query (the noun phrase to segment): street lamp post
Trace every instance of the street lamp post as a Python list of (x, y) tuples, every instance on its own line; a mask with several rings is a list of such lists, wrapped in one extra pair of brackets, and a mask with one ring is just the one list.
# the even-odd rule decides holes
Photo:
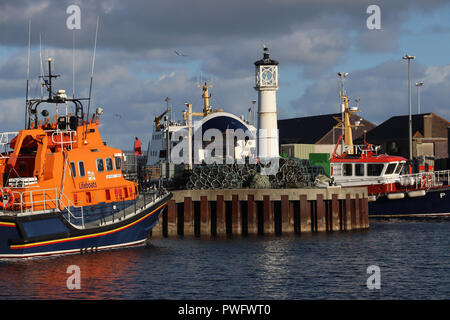
[(411, 100), (411, 86), (410, 67), (410, 61), (415, 59), (415, 56), (412, 56), (407, 54), (401, 58), (408, 61), (408, 86), (409, 106), (409, 160), (412, 161), (412, 153), (413, 155), (412, 148), (412, 119)]
[(420, 114), (420, 87), (424, 85), (424, 82), (422, 81), (418, 82), (416, 82), (415, 85), (417, 88), (417, 102), (418, 114)]

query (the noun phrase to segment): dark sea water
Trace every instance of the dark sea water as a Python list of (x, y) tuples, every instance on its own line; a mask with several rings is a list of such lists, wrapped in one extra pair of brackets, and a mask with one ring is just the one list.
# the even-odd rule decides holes
[[(450, 219), (431, 219), (427, 220), (371, 220), (370, 230), (306, 235), (237, 237), (221, 239), (201, 238), (164, 238), (151, 240), (149, 245), (136, 248), (79, 255), (73, 255), (17, 261), (0, 261), (0, 299), (192, 299), (196, 300), (225, 299), (274, 299), (279, 300), (314, 299), (450, 299)], [(380, 289), (369, 290), (366, 284), (369, 275), (366, 270), (371, 264), (380, 267)], [(66, 272), (70, 265), (79, 266), (81, 289), (68, 290), (67, 280), (72, 275)]]

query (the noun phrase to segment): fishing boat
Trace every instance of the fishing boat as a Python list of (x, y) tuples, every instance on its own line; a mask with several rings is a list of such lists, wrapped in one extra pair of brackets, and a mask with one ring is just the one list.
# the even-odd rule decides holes
[[(369, 200), (369, 216), (374, 217), (437, 216), (450, 216), (450, 170), (434, 171), (432, 166), (419, 168), (418, 172), (412, 172), (410, 162), (405, 157), (379, 154), (380, 148), (364, 141), (365, 145), (353, 145), (352, 128), (359, 125), (350, 123), (350, 114), (360, 111), (355, 107), (349, 107), (349, 99), (342, 85), (339, 89), (339, 95), (342, 102), (341, 106), (342, 118), (337, 120), (343, 132), (336, 145), (330, 160), (331, 175), (336, 185), (346, 187), (358, 186), (367, 187)], [(341, 152), (337, 153), (338, 147), (342, 142)]]
[[(141, 193), (136, 183), (125, 179), (122, 174), (123, 154), (121, 150), (108, 146), (102, 139), (99, 131), (100, 117), (104, 111), (98, 107), (93, 114), (89, 113), (90, 98), (69, 98), (63, 89), (54, 92), (52, 82), (57, 75), (52, 74), (52, 59), (48, 59), (48, 76), (41, 77), (44, 85), (48, 92), (48, 97), (36, 99), (26, 99), (25, 128), (17, 132), (0, 133), (0, 146), (3, 151), (0, 155), (0, 254), (0, 258), (22, 258), (62, 254), (93, 252), (101, 250), (135, 246), (144, 244), (171, 196), (164, 188), (155, 189)], [(46, 108), (46, 106), (55, 106), (54, 118)], [(87, 113), (85, 112), (83, 102), (89, 101)]]

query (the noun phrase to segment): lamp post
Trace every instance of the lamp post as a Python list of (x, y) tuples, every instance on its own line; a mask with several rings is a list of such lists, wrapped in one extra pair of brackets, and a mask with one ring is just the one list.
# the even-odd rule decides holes
[(418, 82), (416, 82), (415, 85), (417, 88), (417, 102), (418, 110), (418, 114), (420, 114), (420, 87), (424, 85), (424, 82), (422, 81)]
[(407, 54), (401, 58), (408, 61), (408, 82), (409, 110), (409, 160), (412, 161), (412, 134), (412, 117), (411, 112), (412, 114), (411, 105), (411, 88), (410, 69), (410, 61), (415, 59), (415, 56), (412, 56)]

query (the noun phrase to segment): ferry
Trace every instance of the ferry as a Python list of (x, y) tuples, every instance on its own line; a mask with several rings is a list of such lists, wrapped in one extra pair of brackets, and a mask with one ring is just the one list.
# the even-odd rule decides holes
[[(356, 107), (349, 107), (349, 100), (342, 85), (339, 89), (339, 95), (342, 102), (341, 109), (343, 115), (339, 122), (344, 134), (340, 136), (330, 160), (331, 177), (336, 185), (346, 187), (358, 186), (367, 187), (369, 199), (369, 213), (370, 217), (441, 216), (450, 216), (450, 170), (434, 171), (433, 166), (419, 168), (419, 172), (413, 173), (407, 158), (378, 153), (380, 148), (364, 141), (365, 145), (353, 145), (352, 133), (351, 128), (359, 125), (350, 123), (350, 114), (358, 111)], [(340, 143), (342, 143), (340, 155), (337, 151)]]
[[(103, 112), (102, 108), (97, 108), (93, 114), (89, 114), (90, 98), (69, 98), (63, 90), (53, 91), (52, 80), (57, 77), (51, 73), (52, 59), (48, 59), (48, 75), (43, 77), (43, 86), (48, 90), (48, 97), (36, 99), (26, 99), (25, 128), (17, 132), (5, 132), (0, 134), (0, 193), (0, 258), (24, 258), (63, 254), (82, 253), (141, 245), (145, 244), (152, 229), (158, 222), (159, 218), (172, 194), (163, 188), (153, 189), (149, 192), (140, 192), (136, 183), (124, 179), (122, 172), (124, 154), (121, 150), (108, 146), (102, 139), (99, 131), (100, 117)], [(47, 106), (55, 107), (54, 117), (50, 116)], [(82, 103), (89, 100), (87, 113)]]
[[(256, 145), (256, 128), (252, 120), (252, 108), (249, 108), (249, 113), (247, 121), (243, 115), (239, 117), (222, 109), (213, 109), (210, 102), (211, 95), (209, 89), (213, 86), (206, 82), (202, 83), (198, 83), (197, 87), (202, 89), (202, 93), (203, 107), (201, 112), (194, 112), (191, 103), (185, 103), (186, 109), (182, 113), (183, 121), (174, 121), (171, 117), (171, 109), (168, 102), (170, 99), (166, 98), (167, 106), (166, 110), (154, 119), (154, 123), (153, 132), (148, 147), (148, 156), (147, 165), (161, 168), (162, 177), (173, 178), (175, 171), (173, 161), (171, 157), (172, 152), (180, 141), (175, 137), (181, 137), (187, 141), (187, 145), (191, 149), (184, 164), (192, 169), (195, 159), (201, 164), (208, 155), (207, 143), (202, 140), (205, 133), (208, 129), (218, 130), (225, 136), (227, 130), (240, 130), (247, 135), (245, 137), (237, 136), (234, 139), (234, 144), (227, 156), (231, 156), (234, 159), (241, 159), (250, 156), (255, 153)], [(196, 143), (190, 138), (200, 136), (200, 144)], [(194, 124), (193, 116), (197, 118)]]

